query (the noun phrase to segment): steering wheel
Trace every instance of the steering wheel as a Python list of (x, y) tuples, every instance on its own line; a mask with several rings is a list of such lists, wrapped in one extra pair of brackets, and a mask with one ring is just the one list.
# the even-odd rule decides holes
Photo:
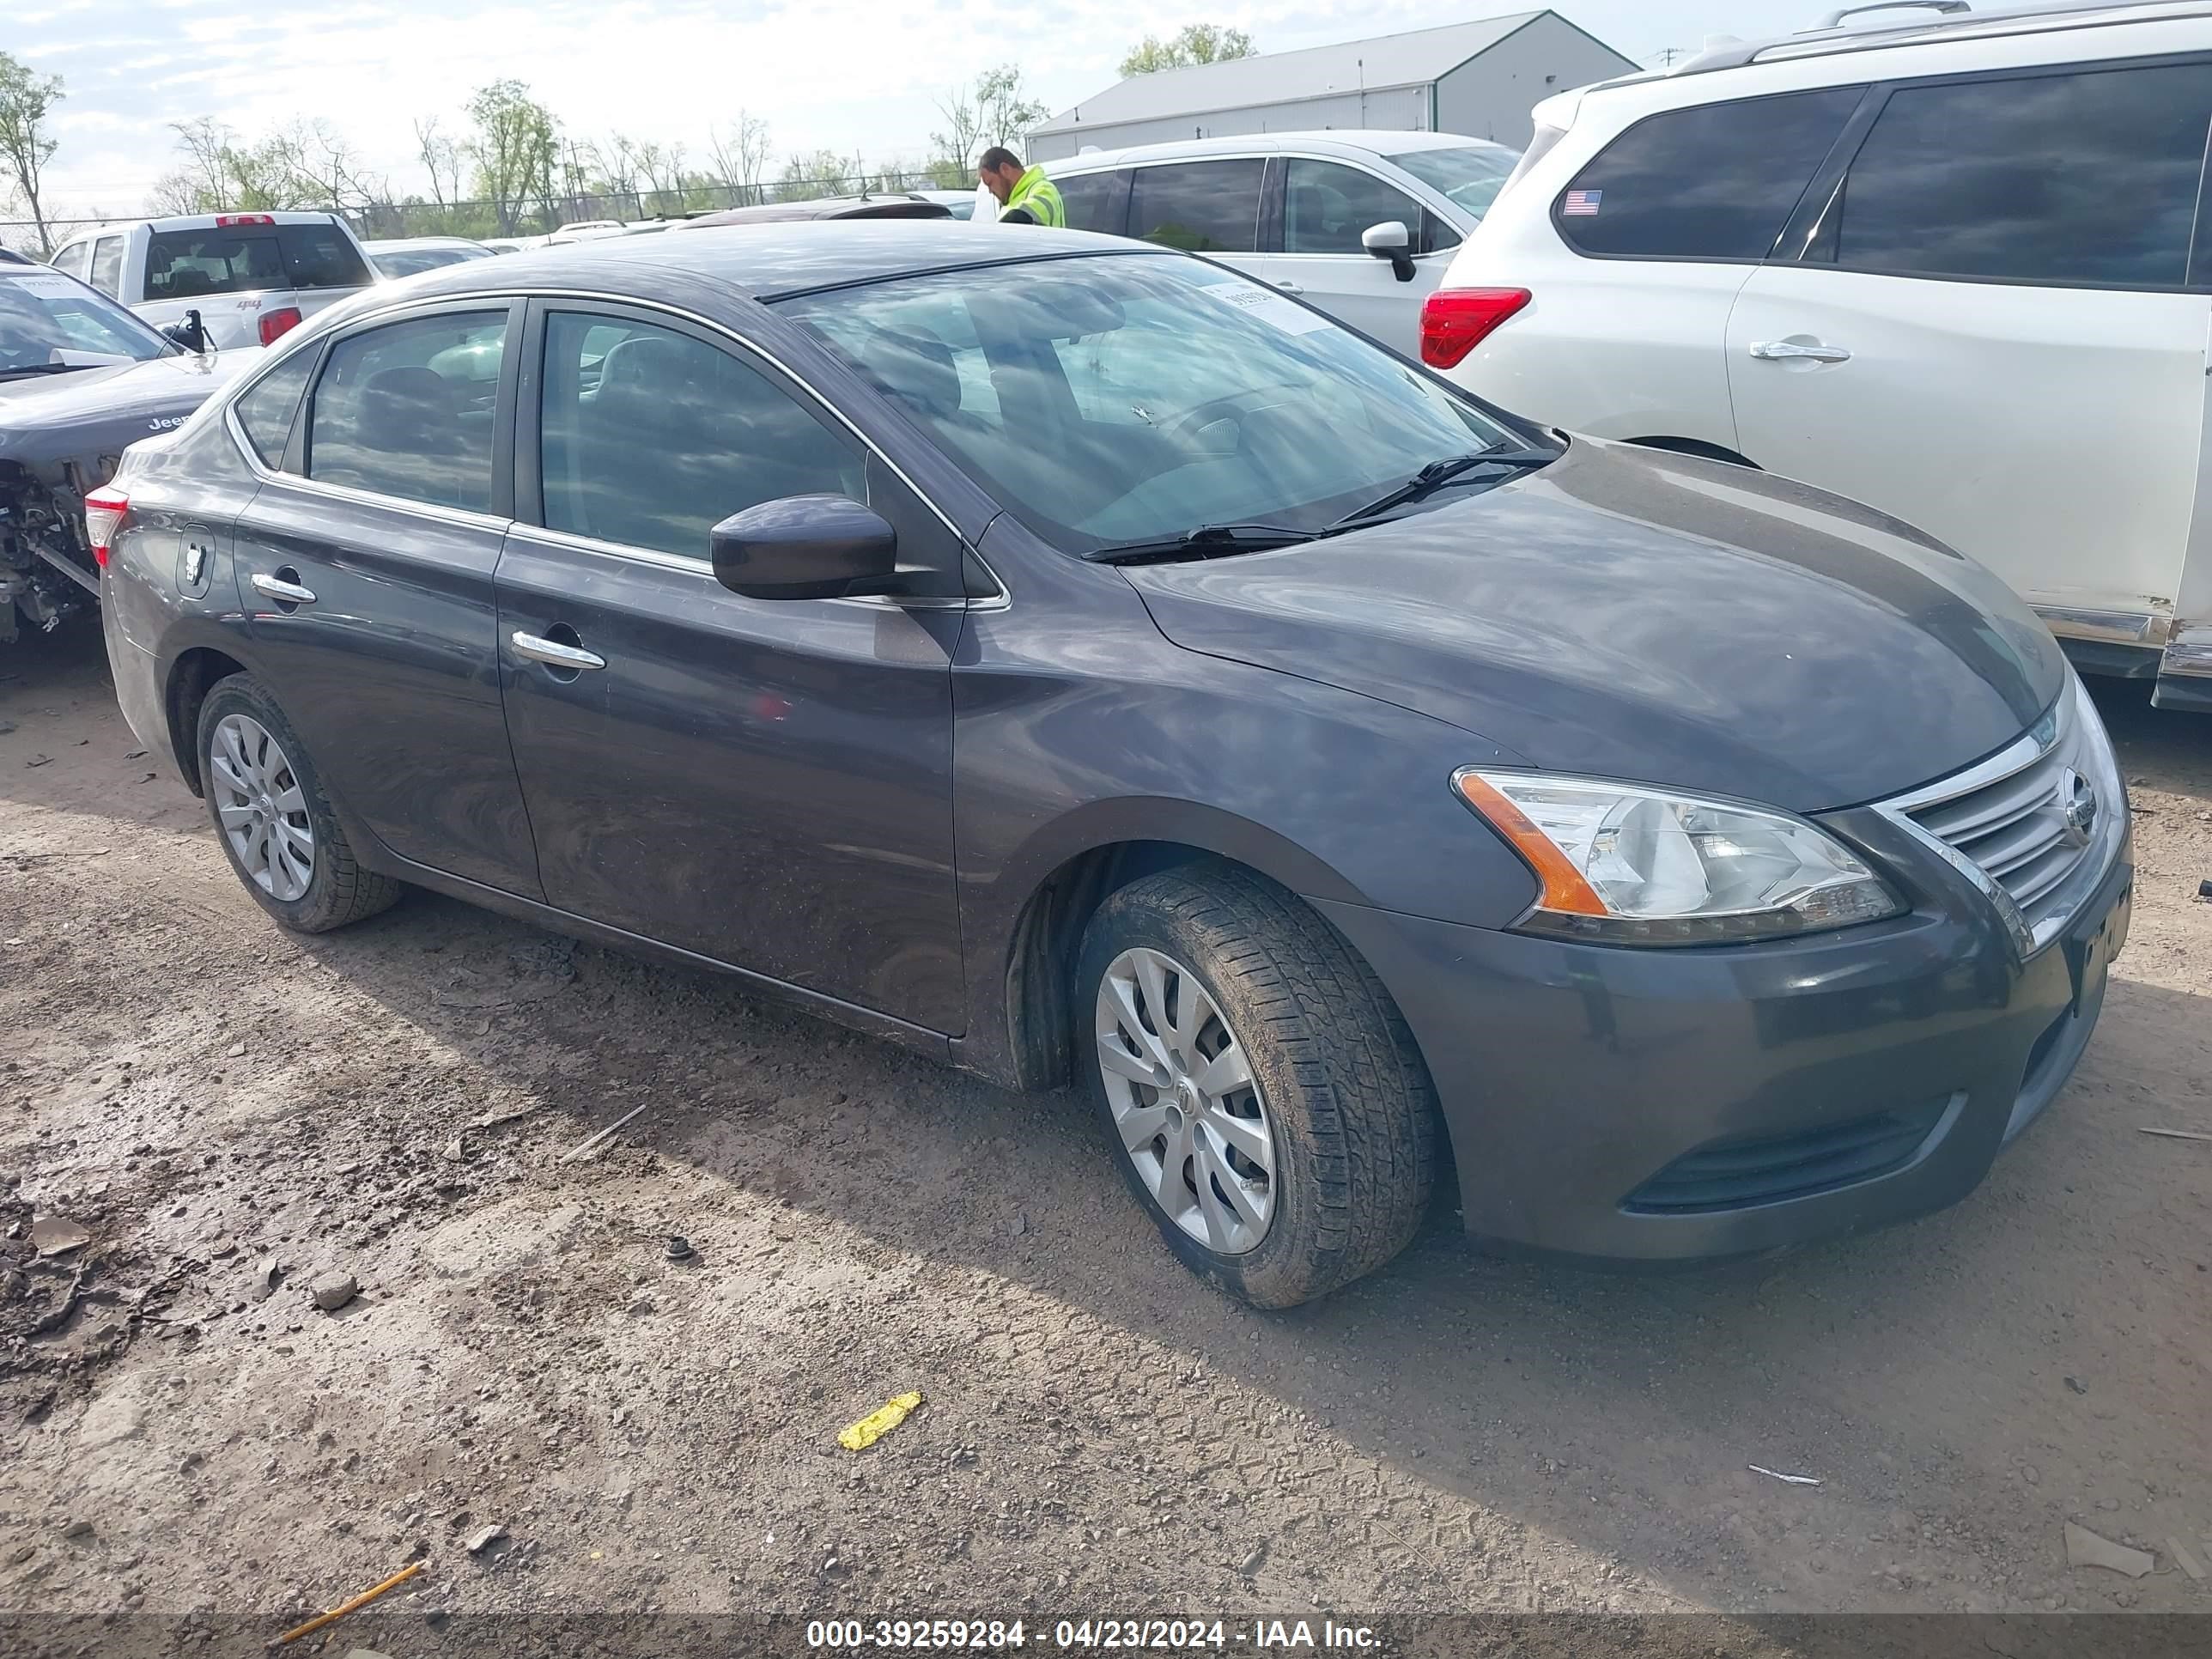
[(1209, 400), (1186, 411), (1158, 428), (1162, 437), (1180, 447), (1195, 449), (1197, 446), (1190, 441), (1196, 433), (1224, 419), (1239, 418), (1285, 402), (1277, 393), (1301, 390), (1297, 383), (1286, 381), (1267, 385)]

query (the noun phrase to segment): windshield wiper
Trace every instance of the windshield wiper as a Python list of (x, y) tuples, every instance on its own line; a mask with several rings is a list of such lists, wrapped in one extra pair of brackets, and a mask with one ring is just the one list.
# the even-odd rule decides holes
[(1108, 544), (1081, 554), (1086, 561), (1115, 564), (1210, 557), (1275, 549), (1315, 539), (1317, 532), (1276, 526), (1248, 524), (1206, 524), (1172, 537)]
[(39, 375), (67, 372), (87, 366), (76, 364), (47, 362), (41, 364), (23, 365), (0, 369), (0, 380), (21, 376)]
[(1346, 514), (1328, 527), (1333, 531), (1345, 529), (1421, 497), (1468, 471), (1482, 465), (1499, 465), (1524, 469), (1544, 465), (1557, 459), (1557, 452), (1505, 447), (1435, 460), (1421, 467), (1413, 477), (1395, 489)]

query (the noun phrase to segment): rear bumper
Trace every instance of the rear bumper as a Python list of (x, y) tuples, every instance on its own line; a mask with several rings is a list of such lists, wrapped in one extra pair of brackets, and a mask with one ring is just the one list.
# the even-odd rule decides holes
[(2127, 843), (2064, 934), (2022, 962), (1993, 922), (1929, 913), (1803, 940), (1712, 951), (1647, 951), (1561, 943), (1323, 902), (1317, 906), (1363, 954), (1395, 995), (1429, 1064), (1453, 1143), (1468, 1231), (1548, 1252), (1616, 1260), (1675, 1260), (1753, 1253), (1887, 1224), (1954, 1203), (1981, 1182), (1998, 1152), (2056, 1097), (2085, 1048), (2101, 1008), (2107, 963), (2125, 937), (2133, 873)]

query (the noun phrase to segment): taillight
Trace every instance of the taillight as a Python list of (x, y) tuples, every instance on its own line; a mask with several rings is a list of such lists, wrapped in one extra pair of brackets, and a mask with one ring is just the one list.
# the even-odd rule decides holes
[(298, 308), (287, 307), (264, 312), (259, 316), (258, 326), (260, 342), (264, 346), (269, 345), (301, 321), (301, 313)]
[(87, 538), (97, 565), (104, 568), (108, 565), (113, 538), (125, 520), (128, 511), (128, 498), (120, 491), (109, 485), (94, 491), (84, 497), (84, 514)]
[(271, 214), (239, 214), (235, 215), (217, 215), (214, 221), (217, 228), (252, 225), (272, 225), (276, 222)]
[(1528, 289), (1485, 288), (1481, 289), (1443, 289), (1431, 294), (1423, 305), (1420, 323), (1420, 356), (1425, 365), (1443, 368), (1455, 367), (1504, 321), (1526, 306), (1532, 296)]

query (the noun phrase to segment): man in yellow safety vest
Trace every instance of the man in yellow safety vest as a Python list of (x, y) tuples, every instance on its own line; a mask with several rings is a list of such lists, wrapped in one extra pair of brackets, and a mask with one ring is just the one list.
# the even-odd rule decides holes
[(1020, 157), (1004, 146), (993, 146), (983, 153), (978, 166), (981, 181), (1000, 204), (999, 222), (1029, 223), (1065, 228), (1066, 210), (1060, 193), (1039, 166), (1024, 166)]

